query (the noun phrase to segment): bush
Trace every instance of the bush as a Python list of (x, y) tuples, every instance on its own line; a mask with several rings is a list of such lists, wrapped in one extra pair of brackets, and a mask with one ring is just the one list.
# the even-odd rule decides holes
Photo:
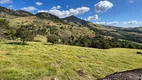
[(47, 37), (47, 42), (54, 43), (52, 44), (57, 43), (59, 42), (59, 37), (53, 34), (48, 34)]
[(4, 33), (5, 33), (9, 26), (9, 22), (5, 19), (0, 19), (0, 39), (4, 38), (5, 37)]

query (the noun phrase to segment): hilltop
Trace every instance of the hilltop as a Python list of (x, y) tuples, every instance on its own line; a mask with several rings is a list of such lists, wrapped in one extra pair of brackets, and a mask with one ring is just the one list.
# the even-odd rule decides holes
[(32, 16), (35, 15), (31, 13), (23, 10), (16, 10), (8, 9), (4, 7), (1, 7), (0, 5), (0, 17), (3, 18), (8, 18), (21, 17)]

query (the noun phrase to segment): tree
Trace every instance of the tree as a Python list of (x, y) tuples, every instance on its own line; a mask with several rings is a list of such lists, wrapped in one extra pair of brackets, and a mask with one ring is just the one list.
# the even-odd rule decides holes
[(9, 22), (5, 19), (0, 19), (0, 38), (3, 38), (4, 36), (5, 31), (6, 33), (6, 30), (9, 26)]
[(0, 19), (0, 27), (5, 28), (9, 27), (9, 22), (5, 19)]
[(6, 39), (11, 39), (9, 40), (13, 39), (12, 40), (16, 39), (15, 34), (16, 34), (16, 30), (14, 28), (10, 28), (4, 31), (6, 32), (4, 34)]
[(60, 35), (59, 34), (59, 29), (57, 27), (54, 26), (50, 27), (50, 31), (49, 29), (50, 34)]
[(20, 27), (22, 28), (17, 29), (16, 32), (16, 37), (19, 37), (21, 40), (23, 45), (24, 44), (25, 44), (26, 41), (30, 41), (33, 40), (36, 35), (37, 34), (35, 34), (33, 29), (29, 29), (32, 27), (22, 26)]

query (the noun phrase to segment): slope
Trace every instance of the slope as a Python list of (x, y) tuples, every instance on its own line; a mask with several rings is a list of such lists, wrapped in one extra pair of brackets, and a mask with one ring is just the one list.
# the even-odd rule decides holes
[(74, 16), (71, 16), (63, 19), (64, 21), (68, 21), (74, 23), (76, 26), (77, 24), (75, 23), (79, 23), (84, 26), (87, 27), (96, 32), (97, 35), (100, 35), (112, 37), (120, 39), (128, 40), (136, 42), (142, 43), (142, 33), (141, 35), (142, 32), (140, 31), (141, 29), (141, 27), (137, 28), (124, 28), (112, 26), (101, 25), (95, 24), (92, 23), (78, 18)]
[(32, 16), (35, 15), (31, 13), (26, 11), (20, 10), (16, 10), (8, 9), (4, 7), (1, 7), (0, 5), (0, 17), (3, 18), (9, 18), (9, 19), (17, 17), (23, 17), (28, 16)]
[(80, 80), (78, 79), (85, 80), (95, 80), (96, 78), (100, 78), (112, 73), (119, 71), (129, 70), (130, 69), (141, 68), (142, 64), (141, 65), (142, 57), (139, 55), (135, 53), (138, 51), (142, 51), (142, 50), (130, 49), (125, 49), (117, 48), (105, 50), (92, 48), (86, 48), (74, 46), (59, 45), (55, 45), (45, 44), (45, 42), (29, 42), (28, 45), (22, 46), (24, 45), (9, 44), (8, 42), (10, 41), (4, 41), (6, 42), (1, 41), (0, 44), (0, 79), (3, 80), (49, 80), (53, 79), (66, 80), (70, 79), (73, 80)]

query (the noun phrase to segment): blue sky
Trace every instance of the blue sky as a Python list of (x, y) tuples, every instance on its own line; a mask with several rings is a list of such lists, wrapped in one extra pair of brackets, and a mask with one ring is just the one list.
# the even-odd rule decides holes
[(0, 6), (2, 6), (13, 9), (18, 10), (23, 9), (21, 10), (26, 10), (33, 13), (42, 12), (48, 12), (53, 14), (61, 18), (67, 17), (73, 15), (74, 15), (82, 19), (93, 22), (98, 24), (102, 24), (118, 26), (123, 27), (137, 27), (142, 26), (142, 0), (0, 0)]

